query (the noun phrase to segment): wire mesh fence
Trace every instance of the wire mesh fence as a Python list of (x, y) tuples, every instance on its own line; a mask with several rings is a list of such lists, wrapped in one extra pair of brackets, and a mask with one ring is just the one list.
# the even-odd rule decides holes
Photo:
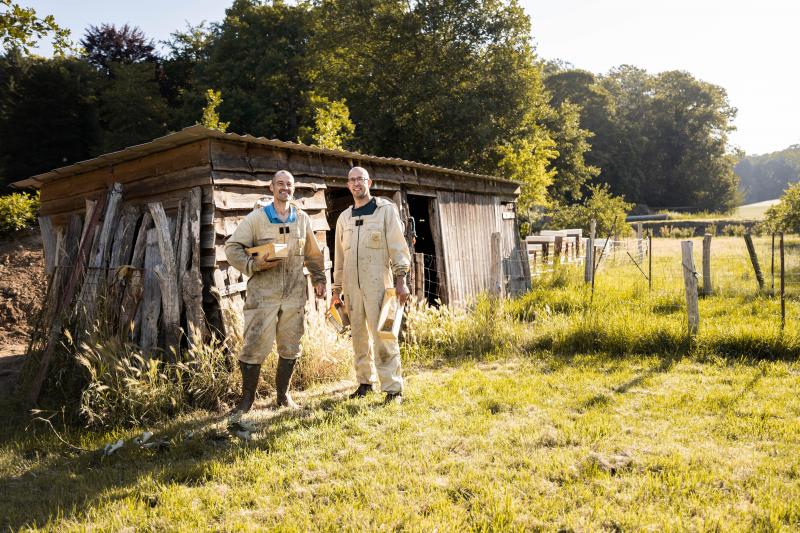
[[(784, 299), (795, 307), (784, 308), (785, 320), (797, 321), (796, 303), (800, 303), (800, 235), (786, 235), (783, 240), (783, 269), (780, 256), (780, 236), (776, 235), (774, 241), (770, 235), (753, 238), (754, 252), (764, 285), (759, 283), (754, 265), (744, 239), (740, 237), (713, 237), (710, 241), (710, 260), (703, 262), (703, 237), (688, 239), (658, 238), (612, 240), (596, 243), (593, 263), (597, 291), (613, 291), (622, 286), (634, 288), (662, 302), (660, 312), (681, 311), (686, 309), (684, 270), (681, 253), (681, 243), (689, 239), (693, 245), (693, 271), (701, 297), (744, 298), (767, 304), (780, 302), (782, 283)], [(491, 258), (487, 255), (480, 257), (464, 256), (448, 260), (447, 268), (443, 268), (433, 255), (417, 254), (423, 261), (422, 271), (425, 279), (417, 296), (432, 302), (446, 293), (445, 280), (452, 269), (457, 268), (459, 277), (476, 287), (490, 288)], [(503, 282), (509, 283), (513, 275), (527, 267), (531, 275), (531, 283), (534, 288), (556, 275), (570, 277), (575, 284), (584, 275), (586, 246), (585, 241), (570, 253), (540, 255), (534, 259), (520, 254), (503, 259)], [(775, 320), (780, 321), (780, 314), (776, 314)]]

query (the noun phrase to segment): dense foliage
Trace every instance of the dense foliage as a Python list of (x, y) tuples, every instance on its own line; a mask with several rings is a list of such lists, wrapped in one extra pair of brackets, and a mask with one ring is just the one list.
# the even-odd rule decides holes
[(0, 196), (0, 234), (18, 231), (24, 229), (33, 225), (36, 220), (37, 213), (39, 208), (39, 202), (38, 193), (35, 195), (30, 195), (23, 193), (15, 193), (5, 196)]
[(767, 217), (767, 224), (770, 230), (777, 231), (800, 233), (800, 182), (789, 186), (781, 198), (779, 203), (769, 208), (766, 213)]
[(538, 207), (581, 203), (592, 184), (610, 183), (610, 193), (657, 207), (685, 206), (718, 210), (731, 208), (736, 200), (736, 180), (725, 144), (734, 114), (724, 90), (679, 71), (653, 75), (626, 65), (601, 76), (543, 62), (536, 56), (531, 37), (531, 21), (517, 0), (324, 0), (289, 3), (254, 0), (234, 0), (222, 21), (176, 30), (160, 55), (153, 41), (135, 26), (91, 25), (84, 33), (81, 56), (49, 60), (26, 56), (23, 40), (0, 56), (0, 176), (7, 182), (105, 152), (136, 144), (198, 122), (207, 123), (208, 91), (214, 89), (217, 124), (229, 123), (229, 131), (398, 157), (510, 178), (522, 182), (518, 212), (529, 219)]
[(740, 177), (742, 190), (748, 202), (757, 202), (779, 198), (790, 184), (800, 182), (800, 145), (794, 145), (784, 150), (767, 154), (748, 156), (740, 160), (735, 167), (735, 172)]
[(610, 184), (612, 193), (625, 196), (630, 201), (660, 208), (730, 210), (738, 203), (738, 180), (733, 171), (733, 159), (726, 146), (736, 110), (730, 106), (725, 89), (697, 79), (684, 71), (671, 71), (653, 75), (633, 66), (623, 65), (601, 76), (578, 70), (552, 67), (545, 83), (551, 94), (551, 106), (569, 102), (581, 107), (581, 126), (594, 134), (591, 140), (592, 148), (586, 155), (586, 162), (600, 169), (598, 181)]

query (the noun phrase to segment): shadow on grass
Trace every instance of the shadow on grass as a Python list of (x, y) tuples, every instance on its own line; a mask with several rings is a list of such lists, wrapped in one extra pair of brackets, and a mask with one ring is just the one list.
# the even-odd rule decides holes
[(279, 439), (300, 429), (312, 428), (355, 417), (369, 409), (381, 408), (376, 395), (374, 400), (349, 400), (343, 388), (331, 397), (307, 397), (308, 407), (298, 412), (283, 410), (271, 412), (264, 418), (265, 410), (253, 411), (257, 438), (249, 443), (227, 435), (224, 415), (199, 413), (189, 420), (181, 420), (149, 429), (155, 433), (153, 439), (165, 438), (170, 440), (172, 446), (161, 451), (143, 449), (131, 444), (129, 439), (140, 433), (129, 430), (115, 430), (108, 433), (93, 433), (82, 430), (70, 430), (66, 440), (78, 440), (74, 433), (80, 433), (81, 442), (113, 442), (122, 437), (126, 444), (112, 456), (104, 456), (101, 450), (77, 452), (58, 442), (49, 428), (41, 425), (26, 432), (23, 419), (18, 419), (0, 431), (0, 455), (17, 454), (34, 465), (30, 467), (20, 466), (18, 475), (0, 478), (0, 493), (5, 494), (0, 506), (0, 530), (11, 530), (44, 525), (51, 520), (84, 518), (87, 512), (100, 502), (111, 502), (134, 496), (150, 507), (158, 505), (157, 497), (140, 488), (142, 478), (150, 477), (159, 484), (175, 483), (198, 487), (213, 478), (212, 461), (230, 463), (240, 459), (243, 454), (272, 451)]

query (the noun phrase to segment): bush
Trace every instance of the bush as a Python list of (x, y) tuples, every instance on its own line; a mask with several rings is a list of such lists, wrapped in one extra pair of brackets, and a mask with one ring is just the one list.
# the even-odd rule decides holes
[(9, 195), (0, 197), (0, 233), (7, 233), (21, 230), (31, 226), (35, 223), (40, 204), (38, 191), (33, 195), (29, 195), (25, 193), (13, 193)]
[(739, 224), (730, 224), (722, 227), (721, 234), (724, 236), (740, 237), (744, 236), (747, 232), (747, 228), (743, 225)]
[(663, 226), (658, 229), (658, 233), (660, 237), (667, 238), (678, 238), (683, 239), (690, 238), (694, 237), (695, 233), (695, 229), (692, 227), (683, 227), (671, 226)]
[(632, 229), (625, 221), (628, 212), (632, 209), (633, 205), (624, 201), (624, 197), (612, 195), (607, 184), (589, 186), (590, 194), (584, 203), (565, 206), (556, 206), (550, 213), (550, 225), (554, 228), (581, 228), (588, 234), (591, 221), (595, 219), (597, 223), (596, 230), (596, 235), (608, 235), (616, 219), (615, 233), (619, 235), (627, 235), (632, 233)]
[(766, 223), (765, 225), (770, 232), (789, 232), (800, 233), (800, 183), (795, 183), (787, 188), (781, 198), (779, 203), (769, 208), (766, 212)]

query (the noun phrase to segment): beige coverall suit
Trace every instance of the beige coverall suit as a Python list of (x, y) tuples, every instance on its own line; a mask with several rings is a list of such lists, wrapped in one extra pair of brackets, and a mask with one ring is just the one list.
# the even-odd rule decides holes
[[(307, 282), (303, 270), (304, 263), (311, 275), (313, 283), (325, 282), (324, 259), (313, 233), (310, 216), (296, 208), (296, 220), (289, 223), (275, 224), (270, 222), (263, 209), (257, 209), (246, 216), (226, 242), (225, 251), (229, 263), (249, 277), (244, 308), (244, 341), (239, 360), (249, 364), (262, 364), (277, 340), (278, 355), (285, 359), (296, 359), (301, 353), (301, 338), (304, 332), (304, 309), (307, 299)], [(245, 248), (261, 245), (270, 242), (284, 243), (288, 245), (288, 257), (277, 266), (267, 270), (253, 272), (254, 259), (246, 253)]]
[(375, 367), (383, 392), (398, 393), (403, 391), (399, 346), (396, 340), (381, 339), (376, 332), (385, 289), (394, 287), (394, 277), (406, 275), (410, 266), (410, 254), (403, 232), (403, 227), (394, 203), (387, 199), (376, 197), (377, 207), (372, 215), (352, 217), (352, 205), (340, 215), (336, 224), (334, 272), (334, 290), (341, 289), (350, 317), (357, 378), (360, 384), (372, 384), (375, 380)]

